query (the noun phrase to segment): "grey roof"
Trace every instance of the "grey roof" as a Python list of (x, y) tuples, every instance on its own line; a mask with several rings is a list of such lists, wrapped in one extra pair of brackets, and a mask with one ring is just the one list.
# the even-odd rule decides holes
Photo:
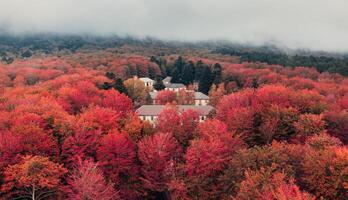
[(194, 93), (195, 99), (200, 100), (209, 100), (209, 96), (206, 95), (200, 92), (196, 92)]
[[(136, 114), (137, 113), (141, 116), (157, 116), (167, 107), (164, 105), (144, 105), (142, 106), (136, 110)], [(203, 106), (185, 105), (179, 105), (177, 106), (180, 112), (182, 112), (190, 109), (195, 111), (201, 116), (207, 116), (214, 108), (211, 106)]]
[(153, 82), (155, 81), (149, 78), (145, 77), (143, 78), (139, 78), (141, 81), (146, 82)]
[(172, 77), (168, 76), (166, 78), (161, 81), (165, 82), (169, 82), (170, 84)]
[(167, 84), (166, 87), (169, 88), (186, 88), (186, 86), (184, 84), (180, 83), (170, 83), (172, 84)]
[(158, 92), (149, 92), (151, 99), (156, 99)]
[[(195, 101), (196, 100), (209, 100), (209, 96), (206, 95), (200, 92), (194, 92)], [(156, 99), (158, 92), (149, 92), (151, 99), (154, 99), (152, 100)]]

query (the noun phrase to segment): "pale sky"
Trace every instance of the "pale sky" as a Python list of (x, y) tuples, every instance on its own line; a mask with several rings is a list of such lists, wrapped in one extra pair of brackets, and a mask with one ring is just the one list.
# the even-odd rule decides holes
[(228, 40), (232, 42), (247, 43), (257, 45), (268, 43), (274, 43), (292, 48), (306, 48), (314, 50), (339, 51), (348, 51), (348, 0), (0, 0), (0, 30), (5, 30), (15, 34), (28, 33), (40, 33), (44, 32), (107, 35), (112, 34), (138, 36), (138, 37), (151, 36), (159, 39), (172, 40), (198, 41), (203, 40)]

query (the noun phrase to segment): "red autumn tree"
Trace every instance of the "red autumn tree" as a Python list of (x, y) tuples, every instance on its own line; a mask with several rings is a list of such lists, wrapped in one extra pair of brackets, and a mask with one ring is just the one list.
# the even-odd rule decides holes
[(302, 116), (301, 114), (297, 122), (294, 123), (295, 130), (296, 135), (295, 136), (295, 140), (298, 142), (304, 143), (305, 139), (310, 136), (321, 133), (322, 132), (325, 130), (325, 123), (322, 119), (322, 116), (318, 115), (308, 114), (303, 114)]
[(13, 83), (14, 87), (22, 87), (26, 85), (26, 81), (24, 77), (20, 75), (17, 75), (15, 79), (14, 78)]
[(217, 86), (218, 85), (213, 84), (209, 91), (209, 98), (210, 96), (209, 103), (210, 105), (214, 106), (218, 105), (218, 104), (223, 97), (226, 93), (225, 86), (224, 88), (224, 83), (222, 83)]
[(219, 137), (220, 135), (224, 135), (229, 134), (227, 128), (226, 124), (216, 119), (211, 119), (213, 120), (207, 120), (202, 123), (199, 124), (198, 128), (199, 136), (203, 138), (208, 139), (212, 137)]
[(260, 111), (258, 121), (254, 126), (256, 126), (257, 130), (255, 134), (251, 135), (248, 139), (251, 144), (270, 144), (274, 139), (279, 140), (287, 140), (295, 133), (294, 123), (297, 119), (298, 115), (298, 111), (292, 107), (286, 108), (282, 107), (278, 105), (273, 104), (267, 107), (266, 107)]
[(255, 99), (258, 103), (263, 105), (265, 107), (269, 106), (273, 104), (278, 106), (281, 107), (289, 107), (291, 104), (291, 95), (295, 92), (289, 88), (279, 85), (267, 85), (257, 90), (255, 95)]
[(182, 180), (178, 180), (174, 179), (167, 185), (169, 185), (169, 189), (170, 197), (171, 199), (184, 200), (191, 200), (191, 196), (190, 198), (187, 187), (184, 181)]
[(61, 178), (68, 171), (61, 165), (55, 163), (51, 161), (46, 157), (34, 156), (25, 156), (20, 163), (7, 167), (4, 172), (4, 184), (2, 188), (2, 192), (11, 192), (13, 197), (19, 197), (35, 199), (35, 200), (46, 199), (54, 194), (60, 184)]
[(340, 139), (344, 144), (348, 144), (348, 139), (347, 135), (348, 131), (348, 112), (346, 111), (336, 112), (332, 111), (332, 112), (325, 113), (324, 118), (325, 121), (327, 125), (327, 129), (328, 133)]
[(34, 113), (30, 113), (26, 112), (27, 113), (23, 113), (14, 117), (13, 116), (12, 125), (13, 127), (24, 126), (22, 125), (28, 126), (33, 125), (31, 126), (36, 126), (40, 128), (45, 128), (46, 126), (46, 124), (43, 118), (39, 115)]
[(2, 171), (5, 166), (13, 164), (19, 161), (21, 154), (23, 151), (23, 147), (21, 143), (21, 138), (8, 131), (0, 131), (0, 171)]
[(185, 156), (186, 160), (186, 169), (189, 176), (199, 176), (203, 175), (208, 176), (213, 174), (224, 169), (229, 160), (231, 160), (233, 153), (235, 152), (243, 146), (243, 142), (239, 139), (234, 139), (231, 134), (231, 138), (223, 138), (228, 140), (224, 140), (217, 138), (203, 139), (192, 141), (191, 146), (189, 147)]
[(113, 109), (114, 110), (118, 113), (121, 118), (125, 118), (132, 110), (132, 101), (126, 95), (122, 94), (117, 91), (113, 89), (109, 90), (107, 90), (103, 92), (102, 106)]
[(143, 186), (151, 191), (163, 193), (168, 191), (168, 184), (170, 180), (173, 175), (175, 164), (177, 160), (181, 155), (181, 151), (180, 147), (174, 138), (171, 133), (157, 133), (152, 136), (148, 136), (142, 139), (138, 144), (139, 151), (138, 155), (142, 165), (141, 167), (142, 179)]
[(62, 106), (70, 113), (78, 113), (83, 107), (87, 107), (89, 104), (88, 97), (76, 88), (69, 87), (65, 86), (67, 87), (62, 87), (59, 91), (60, 100), (59, 100)]
[(103, 137), (100, 143), (97, 153), (97, 159), (99, 162), (100, 167), (111, 182), (112, 181), (115, 185), (115, 186), (120, 192), (121, 197), (128, 199), (132, 199), (137, 198), (137, 189), (136, 182), (138, 178), (138, 167), (136, 163), (136, 156), (135, 145), (127, 133), (121, 132), (111, 132)]
[(27, 125), (29, 124), (37, 126), (43, 129), (47, 134), (51, 135), (55, 139), (60, 142), (69, 135), (71, 134), (73, 127), (73, 121), (74, 117), (68, 114), (58, 102), (52, 97), (48, 95), (46, 90), (44, 94), (32, 96), (29, 95), (27, 96), (19, 102), (15, 109), (11, 112), (10, 116), (12, 120), (12, 130), (18, 125)]
[(197, 112), (193, 110), (189, 109), (181, 113), (180, 119), (181, 121), (181, 128), (179, 132), (175, 133), (175, 138), (185, 147), (187, 147), (189, 145), (189, 141), (193, 139), (195, 137), (196, 129), (199, 123), (199, 116)]
[(5, 111), (0, 111), (0, 130), (1, 130), (5, 131), (9, 129), (10, 125), (10, 113)]
[(58, 93), (59, 97), (59, 101), (63, 106), (69, 113), (78, 113), (82, 110), (80, 109), (87, 107), (91, 104), (99, 104), (100, 100), (100, 93), (96, 87), (90, 82), (86, 81), (81, 81), (72, 86), (65, 86), (59, 89)]
[(260, 200), (285, 200), (289, 199), (300, 200), (316, 200), (313, 196), (305, 192), (300, 191), (299, 187), (294, 184), (294, 179), (287, 179), (284, 174), (277, 172), (272, 172), (272, 168), (262, 168), (258, 171), (247, 171), (245, 180), (240, 184), (239, 191), (234, 199), (235, 200), (247, 200), (251, 199)]
[(254, 128), (254, 117), (256, 113), (255, 109), (252, 107), (238, 107), (234, 108), (231, 108), (227, 113), (226, 117), (227, 121), (225, 121), (229, 128), (229, 130), (234, 131), (239, 134), (243, 135), (247, 137), (253, 134)]
[(84, 199), (95, 200), (116, 200), (121, 199), (118, 194), (114, 189), (112, 183), (107, 183), (105, 180), (102, 172), (95, 163), (90, 160), (80, 161), (78, 165), (74, 170), (72, 174), (68, 178), (68, 184), (66, 192), (67, 194), (67, 199), (72, 200), (80, 200)]
[(115, 129), (119, 129), (119, 124), (120, 118), (118, 113), (112, 109), (108, 108), (105, 108), (97, 106), (93, 106), (86, 109), (81, 113), (77, 120), (76, 125), (77, 130), (95, 130), (99, 131), (104, 134), (108, 133), (110, 131)]
[(72, 168), (77, 165), (76, 161), (77, 162), (79, 158), (85, 160), (85, 159), (94, 158), (95, 160), (98, 146), (99, 146), (99, 142), (102, 137), (100, 131), (94, 130), (89, 130), (85, 131), (76, 131), (74, 135), (70, 136), (66, 139), (64, 141), (62, 145), (62, 150), (61, 157), (64, 163), (68, 168)]
[(30, 122), (28, 125), (22, 124), (23, 125), (14, 126), (11, 130), (11, 131), (14, 136), (19, 138), (19, 141), (22, 148), (22, 155), (29, 154), (46, 156), (50, 156), (54, 157), (58, 156), (58, 145), (54, 139), (51, 135), (47, 134), (47, 131), (39, 127), (34, 125), (30, 125)]
[(73, 167), (78, 157), (82, 159), (92, 158), (96, 159), (96, 153), (102, 136), (106, 134), (111, 131), (119, 129), (119, 115), (113, 110), (109, 108), (105, 108), (97, 106), (89, 108), (85, 110), (77, 117), (74, 129), (74, 134), (65, 139), (62, 146), (62, 157), (65, 163), (69, 167)]
[(194, 105), (195, 103), (195, 99), (194, 92), (185, 90), (183, 89), (182, 89), (178, 91), (176, 99), (178, 104), (181, 105)]
[(176, 101), (176, 92), (168, 90), (162, 90), (160, 91), (159, 91), (157, 95), (155, 100), (156, 104), (163, 105), (168, 104), (166, 103), (171, 103), (175, 101)]
[(159, 115), (157, 119), (157, 127), (159, 132), (165, 132), (172, 133), (179, 143), (185, 147), (189, 145), (188, 144), (189, 140), (193, 139), (195, 134), (195, 130), (199, 122), (199, 118), (198, 113), (190, 109), (186, 110), (181, 113), (179, 113), (178, 108), (174, 106), (173, 107), (169, 106), (163, 110)]
[[(185, 157), (186, 162), (185, 171), (187, 172), (188, 186), (190, 193), (195, 198), (203, 198), (208, 196), (212, 198), (219, 198), (220, 191), (223, 187), (223, 185), (219, 180), (232, 158), (236, 151), (240, 150), (244, 145), (243, 141), (237, 137), (234, 137), (232, 133), (227, 132), (226, 126), (221, 122), (212, 120), (204, 123), (205, 125), (199, 127), (201, 138), (196, 140), (193, 140), (187, 150)], [(205, 131), (203, 127), (211, 127), (208, 125), (212, 125), (211, 129)], [(222, 129), (215, 129), (219, 127)]]
[(302, 165), (302, 169), (304, 173), (300, 178), (304, 183), (307, 190), (314, 194), (319, 198), (332, 199), (348, 199), (348, 183), (347, 179), (348, 175), (348, 149), (345, 147), (336, 147), (334, 148), (329, 148), (321, 150), (314, 149), (308, 151), (303, 161)]
[(128, 116), (124, 123), (124, 125), (123, 130), (127, 132), (131, 138), (135, 141), (137, 141), (142, 137), (142, 133), (143, 127), (145, 122), (142, 121), (137, 114), (132, 114)]
[(252, 105), (255, 98), (255, 96), (254, 91), (253, 91), (249, 89), (246, 89), (242, 91), (237, 93), (233, 93), (227, 96), (223, 97), (217, 106), (217, 118), (225, 122), (229, 120), (228, 119), (227, 113), (232, 109), (239, 108), (248, 107)]
[(337, 138), (331, 136), (324, 132), (320, 133), (320, 134), (309, 137), (306, 141), (306, 145), (313, 149), (320, 150), (326, 149), (334, 147), (338, 147), (342, 146), (342, 142)]
[(168, 132), (172, 133), (176, 133), (180, 132), (181, 126), (180, 116), (176, 107), (167, 106), (158, 116), (157, 121), (157, 128), (159, 132), (168, 133)]

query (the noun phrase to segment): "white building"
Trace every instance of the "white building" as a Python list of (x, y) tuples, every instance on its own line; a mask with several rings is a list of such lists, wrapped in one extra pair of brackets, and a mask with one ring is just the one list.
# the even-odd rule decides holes
[[(154, 124), (155, 123), (157, 119), (159, 114), (167, 107), (163, 105), (144, 105), (142, 106), (136, 110), (136, 112), (141, 120), (146, 120)], [(183, 112), (190, 109), (197, 112), (197, 113), (199, 117), (199, 121), (202, 122), (206, 119), (209, 114), (214, 108), (211, 106), (204, 106), (184, 105), (178, 105), (178, 108), (179, 112)]]
[(149, 78), (145, 77), (146, 78), (138, 78), (142, 81), (143, 81), (146, 87), (150, 88), (150, 90), (152, 90), (154, 85), (155, 81)]
[(196, 92), (194, 93), (195, 101), (195, 105), (199, 106), (203, 106), (208, 105), (209, 101), (209, 96), (206, 95), (200, 92)]
[[(206, 95), (200, 92), (193, 92), (194, 94), (194, 105), (199, 106), (204, 106), (209, 104), (209, 96)], [(156, 100), (158, 92), (151, 92), (149, 93), (152, 100), (152, 102), (155, 106), (157, 104)]]
[(180, 83), (172, 83), (165, 85), (166, 86), (165, 90), (171, 90), (169, 91), (179, 92), (181, 90), (186, 90), (186, 86), (184, 84)]

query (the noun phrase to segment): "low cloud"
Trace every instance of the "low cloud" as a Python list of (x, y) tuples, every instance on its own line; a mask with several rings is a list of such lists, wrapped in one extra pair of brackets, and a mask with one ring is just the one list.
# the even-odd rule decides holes
[(0, 0), (1, 4), (0, 11), (0, 31), (6, 31), (14, 34), (47, 32), (56, 33), (106, 35), (116, 34), (121, 35), (130, 35), (139, 37), (152, 36), (160, 39), (171, 40), (197, 41), (204, 40), (228, 40), (232, 42), (246, 43), (258, 45), (271, 43), (286, 46), (292, 48), (305, 48), (315, 50), (338, 51), (348, 51), (348, 0), (282, 0), (160, 0), (24, 0)]

